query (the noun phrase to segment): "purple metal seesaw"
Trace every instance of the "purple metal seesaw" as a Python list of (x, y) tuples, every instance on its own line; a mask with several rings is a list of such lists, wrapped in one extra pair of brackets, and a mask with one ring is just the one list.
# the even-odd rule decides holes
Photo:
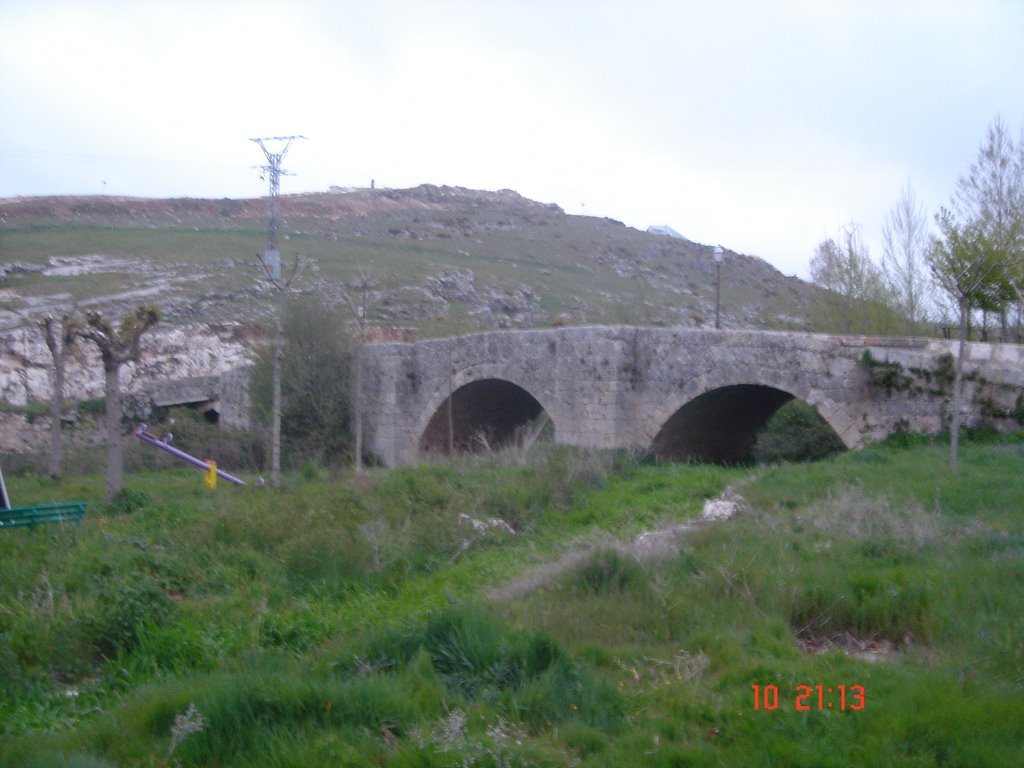
[[(141, 424), (132, 432), (136, 437), (194, 465), (198, 468), (208, 471), (212, 468), (207, 462), (203, 461), (169, 445), (169, 440), (159, 440), (146, 432), (147, 424)], [(246, 485), (245, 482), (217, 468), (216, 475), (237, 485)]]

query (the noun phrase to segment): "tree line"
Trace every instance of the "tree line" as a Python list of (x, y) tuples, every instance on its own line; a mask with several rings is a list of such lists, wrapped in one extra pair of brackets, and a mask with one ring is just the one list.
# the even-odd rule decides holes
[(826, 290), (817, 308), (818, 329), (849, 333), (900, 333), (923, 336), (928, 324), (942, 323), (948, 336), (956, 329), (957, 351), (950, 426), (950, 466), (956, 470), (963, 395), (963, 367), (966, 345), (976, 324), (981, 326), (981, 341), (990, 340), (990, 319), (995, 318), (999, 340), (1021, 342), (1024, 313), (1024, 130), (1016, 141), (1005, 122), (997, 116), (990, 125), (970, 169), (960, 176), (948, 204), (934, 214), (934, 228), (929, 228), (927, 215), (908, 184), (887, 217), (883, 231), (883, 256), (880, 266), (872, 260), (855, 224), (845, 229), (838, 243), (830, 238), (819, 244), (810, 263), (812, 281)]
[(873, 260), (858, 224), (852, 222), (835, 237), (826, 238), (816, 248), (809, 265), (812, 282), (824, 290), (813, 308), (812, 323), (817, 331), (843, 333), (910, 335), (932, 335), (939, 329), (948, 336), (965, 324), (965, 337), (979, 336), (981, 340), (1022, 340), (1024, 317), (1024, 133), (1016, 141), (1005, 122), (995, 117), (972, 165), (958, 180), (949, 202), (931, 217), (908, 182), (883, 223), (881, 261)]

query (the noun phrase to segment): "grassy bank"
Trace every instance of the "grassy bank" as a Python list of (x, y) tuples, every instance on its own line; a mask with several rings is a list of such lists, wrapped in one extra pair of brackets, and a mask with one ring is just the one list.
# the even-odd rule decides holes
[[(105, 510), (98, 476), (57, 484), (30, 476), (7, 479), (13, 496), (26, 502), (76, 498), (92, 502), (81, 528), (2, 532), (0, 539), (0, 763), (27, 766), (579, 765), (882, 766), (1018, 765), (1024, 737), (1024, 497), (1022, 445), (1002, 441), (965, 445), (960, 474), (946, 474), (944, 448), (923, 444), (878, 446), (818, 463), (749, 470), (639, 464), (626, 456), (582, 453), (548, 446), (531, 455), (351, 476), (294, 476), (284, 491), (228, 487), (210, 494), (190, 471), (143, 472), (130, 478), (127, 504)], [(688, 533), (678, 556), (641, 564), (612, 547), (644, 531), (697, 516), (704, 500), (737, 483), (749, 505), (737, 518)], [(490, 588), (571, 551), (583, 552), (574, 566), (520, 599), (488, 599)]]

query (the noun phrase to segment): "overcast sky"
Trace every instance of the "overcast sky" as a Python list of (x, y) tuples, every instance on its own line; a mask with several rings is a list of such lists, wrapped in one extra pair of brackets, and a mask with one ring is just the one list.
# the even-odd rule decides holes
[(0, 0), (0, 197), (49, 194), (245, 197), (267, 194), (256, 169), (264, 158), (250, 137), (304, 134), (286, 156), (282, 193), (325, 190), (331, 185), (407, 187), (429, 182), (492, 190), (506, 188), (575, 213), (612, 217), (639, 228), (666, 223), (693, 240), (763, 257), (787, 274), (805, 275), (815, 244), (855, 221), (878, 259), (882, 222), (908, 182), (931, 213), (948, 200), (958, 176), (968, 169), (992, 120), (999, 114), (1016, 135), (1024, 125), (1024, 1), (864, 0), (853, 2), (758, 0), (458, 0), (223, 1)]

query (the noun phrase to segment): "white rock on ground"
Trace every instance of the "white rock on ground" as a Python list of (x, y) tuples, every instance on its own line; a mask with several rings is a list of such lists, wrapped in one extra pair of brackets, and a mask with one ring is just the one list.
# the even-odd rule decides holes
[(711, 521), (724, 520), (732, 518), (737, 512), (738, 506), (736, 502), (722, 499), (710, 499), (705, 501), (701, 514), (700, 519)]

